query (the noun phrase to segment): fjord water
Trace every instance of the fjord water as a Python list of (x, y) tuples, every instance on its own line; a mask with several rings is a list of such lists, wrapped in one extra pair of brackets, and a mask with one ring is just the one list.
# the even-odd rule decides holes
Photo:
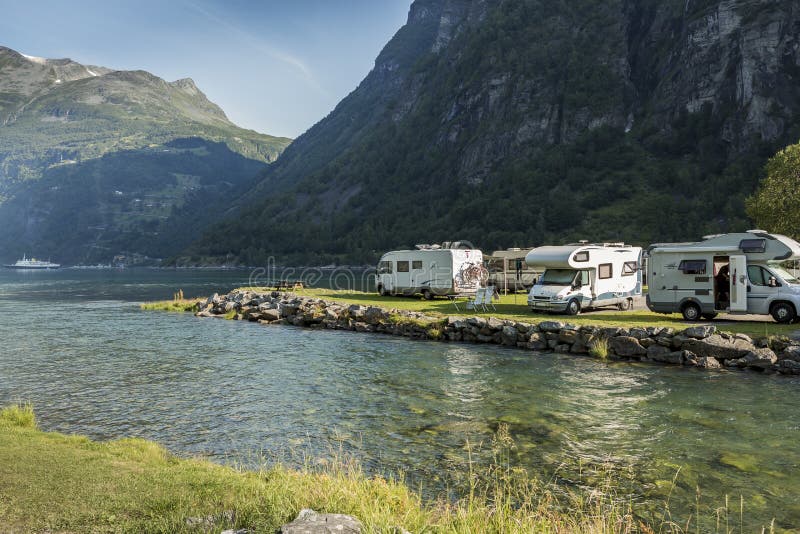
[(256, 464), (263, 458), (302, 462), (301, 454), (320, 459), (340, 450), (357, 457), (371, 473), (405, 473), (411, 485), (433, 492), (459, 481), (453, 473), (465, 472), (469, 452), (475, 462), (490, 462), (492, 432), (505, 423), (515, 441), (510, 461), (545, 478), (583, 486), (598, 485), (610, 477), (619, 491), (638, 503), (649, 502), (655, 517), (661, 517), (667, 496), (673, 519), (690, 517), (699, 498), (703, 529), (715, 527), (714, 509), (730, 498), (730, 526), (739, 525), (740, 495), (744, 503), (743, 524), (747, 532), (774, 519), (778, 528), (800, 526), (800, 379), (735, 372), (709, 372), (641, 364), (603, 363), (584, 357), (533, 353), (497, 347), (412, 341), (393, 337), (254, 324), (138, 310), (139, 301), (170, 298), (180, 287), (188, 297), (245, 285), (251, 273), (243, 271), (64, 270), (56, 272), (0, 272), (0, 405), (20, 400), (33, 402), (42, 428), (106, 439), (134, 436), (155, 440), (179, 455), (204, 455), (217, 461)]

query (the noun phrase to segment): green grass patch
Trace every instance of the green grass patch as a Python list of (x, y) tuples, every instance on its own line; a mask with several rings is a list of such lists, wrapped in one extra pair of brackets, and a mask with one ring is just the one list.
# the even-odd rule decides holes
[(608, 359), (609, 351), (609, 342), (607, 338), (599, 336), (597, 336), (589, 342), (588, 350), (590, 355), (605, 361)]
[(157, 311), (180, 312), (196, 312), (200, 310), (201, 298), (190, 299), (186, 299), (182, 289), (179, 289), (173, 296), (172, 300), (167, 300), (151, 302), (147, 302), (140, 305), (141, 310)]
[[(495, 464), (482, 468), (471, 463), (464, 470), (471, 484), (461, 499), (424, 500), (399, 480), (368, 476), (356, 462), (336, 455), (330, 462), (309, 462), (306, 468), (294, 470), (278, 465), (251, 472), (196, 459), (180, 459), (156, 444), (136, 438), (97, 443), (84, 437), (39, 431), (33, 426), (31, 406), (13, 406), (0, 412), (0, 421), (15, 423), (0, 431), (0, 532), (196, 532), (204, 530), (186, 523), (188, 518), (214, 518), (215, 524), (208, 531), (218, 532), (226, 528), (251, 528), (258, 532), (275, 532), (279, 526), (292, 520), (302, 508), (353, 515), (364, 523), (366, 532), (392, 532), (399, 525), (413, 532), (628, 532), (638, 526), (628, 503), (614, 498), (607, 492), (580, 492), (539, 482), (522, 469), (508, 467), (508, 452), (498, 452)], [(508, 433), (501, 428), (491, 446), (513, 447), (505, 442)]]

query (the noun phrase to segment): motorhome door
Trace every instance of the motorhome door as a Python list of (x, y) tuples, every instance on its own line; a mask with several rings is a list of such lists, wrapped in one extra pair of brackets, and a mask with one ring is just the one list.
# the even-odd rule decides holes
[(731, 286), (730, 311), (747, 311), (747, 267), (746, 256), (742, 255), (734, 256), (730, 256), (730, 284)]

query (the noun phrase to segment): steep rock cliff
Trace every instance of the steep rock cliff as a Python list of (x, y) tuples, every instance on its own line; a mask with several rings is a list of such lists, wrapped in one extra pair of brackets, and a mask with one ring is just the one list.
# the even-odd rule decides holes
[(385, 248), (460, 237), (487, 248), (575, 239), (624, 239), (637, 242), (695, 237), (702, 233), (740, 229), (748, 225), (741, 202), (759, 180), (760, 167), (770, 153), (797, 137), (800, 1), (720, 0), (418, 0), (412, 5), (407, 23), (383, 49), (369, 75), (332, 113), (298, 139), (267, 172), (236, 217), (214, 230), (188, 252), (197, 255), (236, 254), (242, 261), (258, 263), (269, 255), (312, 261), (369, 259)]

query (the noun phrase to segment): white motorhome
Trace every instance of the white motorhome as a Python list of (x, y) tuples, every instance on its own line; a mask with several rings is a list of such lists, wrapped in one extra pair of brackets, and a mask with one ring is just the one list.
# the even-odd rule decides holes
[(543, 310), (574, 315), (584, 309), (615, 305), (622, 310), (631, 309), (634, 296), (640, 296), (642, 291), (640, 263), (642, 249), (618, 243), (590, 244), (581, 243), (562, 246), (543, 246), (531, 250), (526, 257), (527, 264), (534, 268), (543, 268), (544, 272), (529, 292), (528, 303), (533, 311)]
[(384, 295), (396, 294), (407, 295), (422, 294), (427, 300), (437, 295), (442, 296), (474, 294), (481, 283), (485, 281), (486, 271), (483, 265), (483, 256), (480, 250), (469, 248), (463, 248), (460, 242), (446, 242), (441, 245), (417, 245), (417, 250), (403, 250), (387, 252), (380, 259), (375, 277), (376, 288), (379, 294)]
[(525, 261), (526, 254), (534, 247), (528, 248), (511, 248), (492, 252), (490, 256), (484, 256), (486, 266), (488, 270), (488, 285), (492, 285), (502, 292), (525, 290), (529, 290), (536, 281), (541, 272), (529, 267)]
[(681, 312), (685, 320), (712, 319), (719, 313), (746, 314), (770, 314), (778, 322), (789, 323), (796, 319), (800, 305), (800, 281), (780, 266), (782, 262), (800, 259), (800, 244), (791, 238), (758, 230), (745, 232), (706, 236), (703, 241), (690, 243), (666, 243), (654, 244), (649, 247), (647, 305), (653, 312), (664, 313)]

